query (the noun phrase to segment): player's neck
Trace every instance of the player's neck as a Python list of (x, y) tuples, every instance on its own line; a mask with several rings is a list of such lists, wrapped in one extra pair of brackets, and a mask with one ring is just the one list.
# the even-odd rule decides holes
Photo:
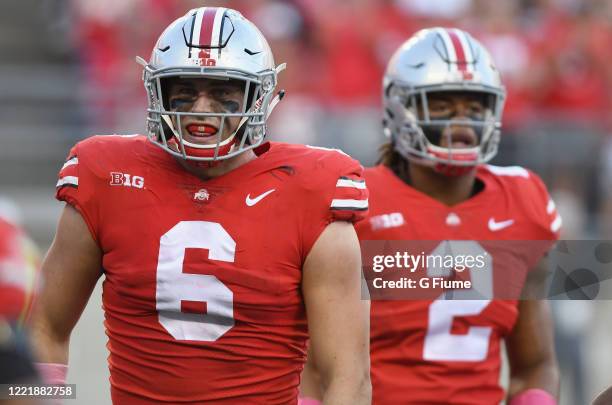
[(177, 159), (180, 165), (187, 171), (203, 180), (207, 180), (221, 176), (226, 174), (249, 162), (257, 157), (252, 150), (248, 150), (232, 158), (226, 160), (222, 160), (212, 167), (208, 167), (205, 165), (194, 164), (193, 162), (182, 159)]
[(458, 176), (449, 176), (439, 173), (428, 167), (416, 164), (409, 164), (408, 178), (404, 180), (414, 188), (436, 200), (448, 206), (452, 206), (458, 204), (467, 200), (477, 192), (476, 181), (476, 171), (475, 169), (466, 174)]

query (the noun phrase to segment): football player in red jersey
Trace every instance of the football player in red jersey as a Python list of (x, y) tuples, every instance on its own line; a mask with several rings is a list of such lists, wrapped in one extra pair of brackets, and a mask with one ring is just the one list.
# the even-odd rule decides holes
[[(37, 249), (33, 242), (12, 218), (4, 218), (0, 215), (0, 384), (33, 384), (39, 381), (29, 347), (28, 338), (23, 327), (30, 313), (30, 309), (38, 291), (40, 257)], [(1, 404), (17, 403), (31, 404), (35, 401), (13, 401), (8, 399), (4, 401), (0, 400)]]
[(12, 323), (22, 324), (27, 318), (39, 284), (38, 273), (40, 258), (37, 250), (34, 244), (18, 226), (0, 217), (0, 317)]
[(138, 60), (144, 67), (144, 81), (149, 103), (147, 116), (148, 136), (94, 136), (75, 145), (59, 174), (57, 199), (67, 202), (55, 238), (42, 267), (48, 279), (36, 310), (33, 335), (42, 366), (55, 381), (65, 378), (69, 338), (98, 278), (104, 274), (103, 303), (108, 339), (111, 395), (115, 404), (295, 404), (307, 338), (316, 343), (323, 364), (326, 387), (325, 402), (331, 404), (365, 404), (370, 402), (369, 359), (369, 306), (360, 299), (360, 263), (359, 244), (352, 224), (367, 213), (367, 193), (360, 164), (337, 150), (264, 142), (267, 118), (279, 97), (274, 92), (279, 71), (267, 42), (255, 26), (236, 11), (224, 8), (205, 7), (192, 10), (168, 26), (155, 45), (150, 61)]
[[(373, 401), (375, 405), (438, 404), (494, 405), (507, 398), (510, 405), (555, 405), (559, 383), (548, 303), (542, 300), (518, 300), (520, 294), (500, 297), (495, 276), (501, 274), (533, 296), (541, 286), (546, 270), (543, 254), (558, 238), (561, 221), (542, 181), (533, 173), (521, 167), (498, 167), (485, 164), (496, 154), (500, 134), (501, 118), (505, 93), (497, 70), (485, 48), (466, 32), (456, 29), (435, 28), (420, 31), (398, 49), (388, 64), (383, 82), (384, 128), (391, 141), (383, 146), (379, 165), (364, 171), (371, 197), (369, 218), (356, 227), (362, 241), (430, 241), (424, 253), (434, 257), (449, 251), (456, 255), (491, 257), (486, 270), (466, 271), (472, 281), (489, 298), (481, 300), (458, 299), (445, 301), (443, 293), (437, 299), (373, 300), (371, 311), (371, 358)], [(507, 396), (499, 385), (502, 341), (506, 344), (511, 377)], [(303, 396), (316, 396), (317, 385), (308, 373), (302, 388)], [(519, 250), (520, 246), (543, 252), (535, 258)], [(431, 274), (440, 269), (420, 267), (417, 271)], [(466, 296), (466, 291), (454, 290), (455, 297)]]

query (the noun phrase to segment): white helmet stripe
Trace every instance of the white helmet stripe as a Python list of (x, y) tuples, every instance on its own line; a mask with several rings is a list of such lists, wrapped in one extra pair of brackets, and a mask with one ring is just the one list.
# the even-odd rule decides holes
[(217, 9), (214, 19), (211, 42), (210, 43), (212, 47), (217, 47), (217, 58), (219, 58), (221, 50), (220, 48), (222, 37), (221, 39), (222, 34), (221, 29), (222, 22), (225, 14), (225, 8), (217, 8)]
[(452, 41), (446, 29), (440, 28), (436, 29), (436, 31), (439, 36), (441, 37), (444, 43), (447, 53), (450, 64), (450, 71), (457, 71), (458, 67), (456, 62), (457, 58), (454, 46), (453, 47)]
[(205, 8), (200, 8), (197, 12), (195, 17), (192, 36), (191, 43), (199, 45), (200, 43), (200, 36), (202, 25), (202, 21), (204, 13)]

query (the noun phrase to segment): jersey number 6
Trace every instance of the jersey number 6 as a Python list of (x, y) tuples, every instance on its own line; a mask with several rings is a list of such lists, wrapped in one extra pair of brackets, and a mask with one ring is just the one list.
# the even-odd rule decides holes
[[(211, 260), (234, 262), (236, 243), (219, 223), (204, 221), (181, 221), (160, 238), (160, 245), (157, 270), (156, 297), (156, 306), (160, 323), (168, 333), (178, 340), (215, 341), (232, 328), (234, 324), (233, 311), (233, 292), (213, 275), (183, 273), (185, 252), (186, 248), (207, 249)], [(181, 312), (182, 303), (187, 301), (205, 304), (204, 314)]]

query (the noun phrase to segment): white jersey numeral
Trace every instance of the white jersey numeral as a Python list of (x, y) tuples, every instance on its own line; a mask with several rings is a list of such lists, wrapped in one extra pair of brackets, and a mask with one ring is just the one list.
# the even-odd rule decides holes
[[(478, 326), (471, 326), (466, 334), (456, 335), (451, 332), (454, 317), (479, 315), (489, 304), (491, 299), (479, 300), (461, 299), (469, 296), (470, 290), (452, 290), (454, 300), (445, 300), (443, 295), (431, 304), (429, 309), (428, 326), (424, 344), (423, 356), (425, 360), (438, 361), (482, 361), (486, 359), (488, 351), (492, 327)], [(491, 297), (493, 288), (492, 271), (492, 258), (479, 243), (471, 241), (444, 241), (433, 250), (431, 256), (451, 254), (455, 256), (460, 255), (483, 255), (485, 259), (485, 267), (470, 273), (473, 288), (487, 297)], [(427, 269), (429, 277), (442, 277), (449, 276), (453, 269), (430, 267)]]
[[(168, 333), (178, 340), (216, 341), (234, 326), (233, 309), (233, 292), (216, 277), (211, 275), (189, 274), (182, 272), (186, 248), (207, 249), (211, 260), (234, 262), (236, 243), (220, 224), (206, 221), (181, 221), (161, 237), (157, 268), (156, 307), (160, 323)], [(181, 312), (182, 301), (203, 302), (204, 314)]]

